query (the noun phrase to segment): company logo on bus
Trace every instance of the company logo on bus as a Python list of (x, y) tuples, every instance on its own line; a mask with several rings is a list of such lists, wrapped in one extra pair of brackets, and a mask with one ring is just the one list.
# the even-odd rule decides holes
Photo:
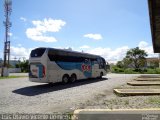
[(36, 69), (32, 69), (32, 72), (37, 73), (39, 71)]
[(82, 66), (81, 67), (83, 72), (86, 71), (91, 71), (91, 66), (90, 65), (82, 64)]

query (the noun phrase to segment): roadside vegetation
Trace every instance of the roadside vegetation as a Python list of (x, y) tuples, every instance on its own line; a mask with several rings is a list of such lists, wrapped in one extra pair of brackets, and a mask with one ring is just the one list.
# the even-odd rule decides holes
[(14, 66), (17, 68), (21, 68), (21, 71), (25, 73), (27, 73), (29, 70), (29, 61), (28, 60), (25, 60), (21, 61), (17, 64)]
[(7, 77), (0, 77), (0, 80), (6, 79), (17, 78), (28, 77), (26, 76), (9, 76)]
[(126, 56), (122, 59), (124, 60), (119, 61), (114, 65), (109, 66), (111, 67), (111, 72), (114, 73), (131, 74), (160, 74), (160, 71), (158, 57), (157, 60), (150, 60), (148, 64), (147, 57), (148, 56), (147, 53), (143, 50), (139, 49), (139, 47), (135, 47), (137, 48), (133, 48), (127, 51)]
[[(27, 73), (29, 70), (29, 61), (28, 60), (24, 60), (22, 61), (18, 60), (18, 61), (15, 65), (11, 65), (11, 64), (6, 66), (9, 68), (20, 68), (22, 73)], [(2, 62), (0, 65), (1, 66), (2, 66)]]

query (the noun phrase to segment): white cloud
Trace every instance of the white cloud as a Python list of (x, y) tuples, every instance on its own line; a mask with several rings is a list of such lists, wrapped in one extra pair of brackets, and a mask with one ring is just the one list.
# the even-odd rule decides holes
[(18, 47), (21, 47), (23, 45), (19, 44), (18, 43)]
[(124, 47), (117, 48), (113, 50), (110, 48), (104, 48), (100, 47), (96, 48), (86, 51), (88, 53), (99, 55), (105, 58), (107, 62), (108, 61), (110, 63), (115, 63), (120, 60), (121, 60), (125, 57), (126, 53), (129, 48), (128, 46), (122, 46)]
[[(108, 61), (110, 63), (116, 63), (116, 62), (121, 60), (125, 57), (126, 53), (130, 48), (127, 46), (123, 46), (115, 49), (108, 48), (110, 47), (105, 48), (99, 47), (87, 50), (85, 52), (93, 54), (99, 55), (105, 58), (107, 62)], [(148, 57), (157, 57), (158, 55), (159, 54), (155, 54), (153, 51), (153, 47), (146, 42), (145, 41), (141, 41), (138, 45), (139, 48), (146, 51), (148, 55)]]
[(20, 21), (21, 20), (25, 22), (27, 21), (27, 19), (23, 17), (20, 17)]
[(97, 40), (101, 40), (102, 39), (102, 35), (100, 34), (87, 34), (83, 36), (85, 37)]
[(81, 49), (89, 49), (91, 47), (87, 45), (84, 45), (79, 48)]
[(149, 45), (148, 44), (148, 43), (144, 41), (141, 41), (138, 46), (140, 48), (144, 48)]
[(10, 37), (13, 36), (13, 33), (9, 32), (8, 34)]
[(48, 19), (45, 18), (43, 21), (32, 21), (32, 24), (36, 27), (32, 28), (28, 28), (26, 31), (26, 33), (27, 37), (35, 41), (48, 42), (55, 42), (57, 41), (55, 37), (51, 36), (46, 36), (45, 33), (50, 32), (54, 33), (55, 32), (59, 32), (62, 27), (66, 24), (66, 22), (62, 20), (54, 20), (50, 18)]
[(29, 57), (29, 55), (32, 49), (33, 48), (28, 48), (28, 49), (21, 46), (19, 47), (11, 46), (11, 59), (14, 59), (16, 56), (17, 59), (25, 57), (27, 60)]
[[(104, 48), (106, 47), (89, 48), (83, 52), (94, 54), (99, 55), (103, 57), (110, 63), (115, 63), (120, 60), (121, 60), (125, 57), (126, 53), (130, 48), (127, 46), (123, 46), (115, 49), (112, 49), (108, 47)], [(29, 55), (31, 51), (34, 48), (25, 48), (20, 44), (18, 44), (18, 47), (12, 46), (11, 47), (11, 59), (14, 59), (16, 55), (16, 58), (21, 58), (25, 57), (27, 60), (29, 57)], [(141, 49), (145, 50), (148, 53), (148, 57), (157, 57), (158, 55), (159, 54), (154, 54), (153, 51), (152, 46), (148, 45), (148, 43), (143, 41), (141, 41), (138, 45), (140, 48)], [(63, 49), (65, 48), (63, 47), (57, 47)], [(76, 49), (73, 47), (70, 47), (70, 48), (72, 48), (74, 50)], [(80, 47), (86, 47), (84, 46), (86, 45), (82, 46)], [(66, 49), (69, 48), (68, 46), (67, 48), (66, 46)], [(82, 51), (80, 50), (79, 50), (77, 51)]]
[[(127, 46), (123, 46), (115, 49), (107, 48), (105, 48), (99, 47), (87, 50), (88, 51), (84, 51), (92, 54), (94, 54), (99, 55), (103, 57), (108, 61), (112, 63), (116, 63), (117, 61), (121, 60), (125, 57), (126, 53), (130, 48)], [(157, 57), (158, 55), (153, 52), (153, 47), (148, 45), (148, 43), (144, 41), (141, 41), (138, 45), (139, 48), (145, 50), (147, 53), (149, 58), (150, 57)]]
[(148, 55), (148, 57), (157, 57), (159, 55), (155, 53), (153, 51), (153, 46), (148, 45), (148, 43), (144, 41), (141, 41), (138, 46), (139, 48), (146, 51)]

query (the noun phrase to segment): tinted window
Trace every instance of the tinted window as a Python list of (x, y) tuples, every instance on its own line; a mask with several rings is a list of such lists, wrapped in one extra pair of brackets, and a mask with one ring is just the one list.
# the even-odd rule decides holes
[(100, 57), (100, 58), (97, 59), (99, 66), (100, 69), (104, 69), (106, 65), (105, 59)]
[(31, 57), (41, 57), (44, 53), (46, 49), (47, 48), (38, 48), (31, 51)]
[(80, 57), (72, 56), (68, 56), (58, 55), (54, 55), (48, 54), (48, 56), (50, 60), (51, 61), (55, 61), (68, 62), (83, 62), (84, 60), (84, 58)]
[(53, 49), (49, 49), (48, 54), (48, 58), (49, 56), (50, 61), (54, 61), (69, 62), (85, 62), (86, 58), (88, 61), (94, 62), (92, 61), (96, 61), (96, 57), (91, 55), (81, 54), (83, 53), (78, 53), (67, 51)]
[(59, 51), (53, 50), (49, 50), (48, 55), (48, 56), (50, 60), (50, 61), (54, 61), (69, 62), (84, 62), (85, 58), (81, 56), (72, 55), (72, 54), (65, 51)]

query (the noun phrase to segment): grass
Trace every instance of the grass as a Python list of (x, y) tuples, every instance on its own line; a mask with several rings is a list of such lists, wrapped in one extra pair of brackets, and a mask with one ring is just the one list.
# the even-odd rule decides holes
[(149, 98), (148, 101), (149, 104), (156, 104), (160, 105), (160, 99), (158, 98), (154, 98), (156, 97), (152, 98)]
[(129, 105), (129, 100), (125, 100), (124, 103), (125, 105)]
[(6, 77), (0, 77), (0, 80), (4, 79), (8, 79), (17, 78), (28, 77), (26, 76), (10, 76)]

